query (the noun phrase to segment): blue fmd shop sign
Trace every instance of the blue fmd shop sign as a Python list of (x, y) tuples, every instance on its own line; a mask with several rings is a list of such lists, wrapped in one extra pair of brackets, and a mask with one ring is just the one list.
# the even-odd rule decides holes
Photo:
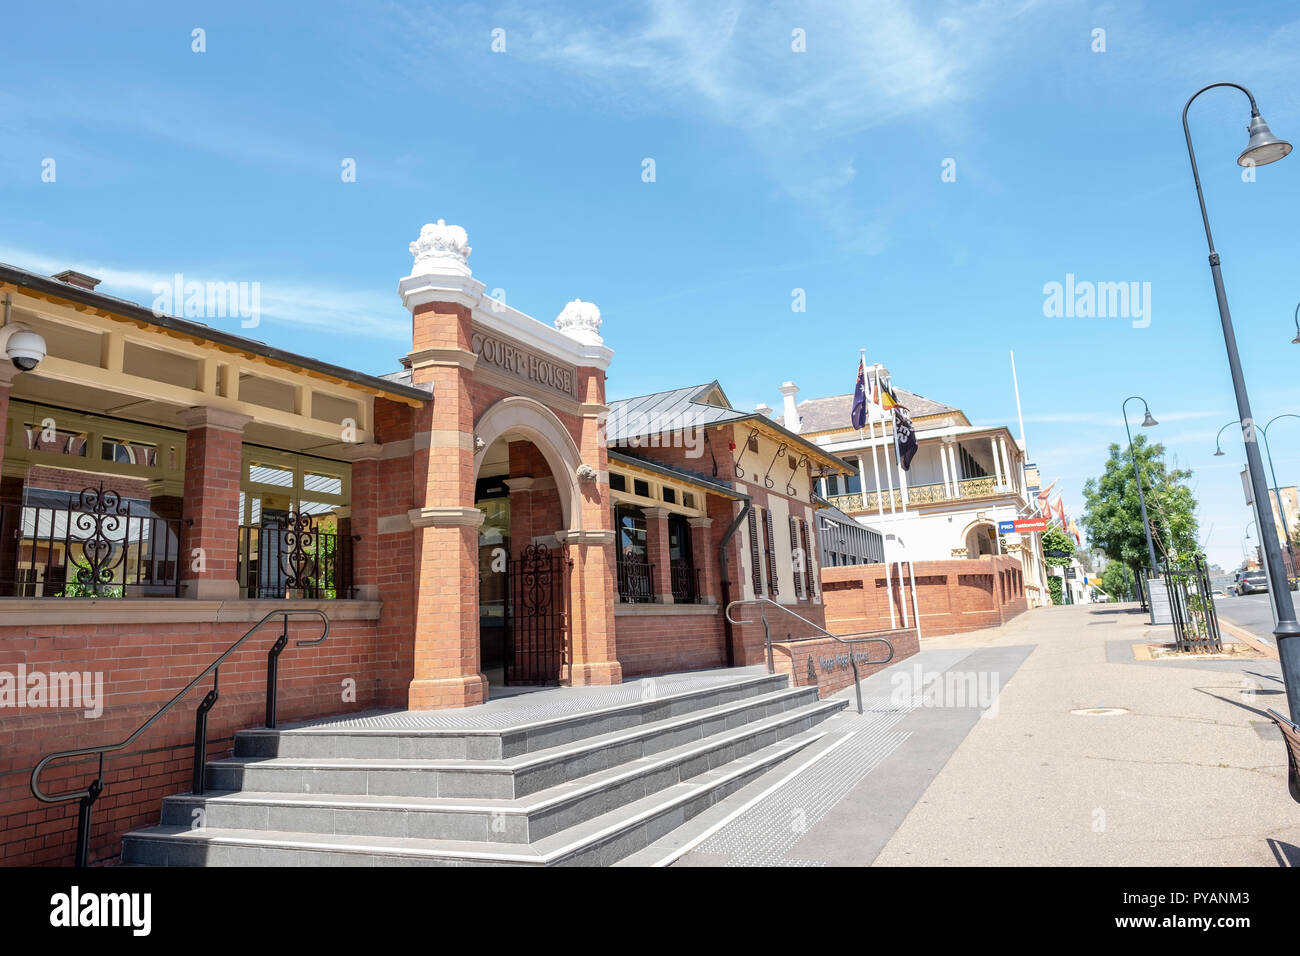
[(1011, 520), (1009, 521), (1000, 521), (998, 524), (998, 530), (999, 534), (1015, 533), (1015, 522)]

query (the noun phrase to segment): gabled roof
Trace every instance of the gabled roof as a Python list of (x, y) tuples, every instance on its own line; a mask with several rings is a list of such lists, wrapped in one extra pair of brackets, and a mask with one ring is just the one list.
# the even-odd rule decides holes
[(785, 428), (781, 423), (755, 411), (745, 412), (731, 407), (717, 380), (706, 384), (690, 386), (608, 402), (609, 413), (606, 420), (606, 438), (611, 447), (630, 444), (635, 440), (668, 433), (685, 428), (698, 428), (733, 423), (750, 422), (770, 430), (778, 441), (795, 443), (816, 459), (845, 473), (854, 469), (838, 457), (817, 444)]
[[(827, 397), (810, 399), (797, 403), (797, 410), (802, 420), (801, 433), (813, 433), (851, 428), (852, 393)], [(921, 417), (950, 413), (962, 414), (960, 409), (925, 397), (895, 386), (894, 391), (900, 403), (913, 419)]]
[(753, 415), (731, 408), (717, 381), (705, 384), (690, 386), (609, 402), (609, 415), (607, 421), (607, 437), (610, 444), (619, 444), (631, 439), (651, 435), (686, 426), (707, 426), (742, 420)]

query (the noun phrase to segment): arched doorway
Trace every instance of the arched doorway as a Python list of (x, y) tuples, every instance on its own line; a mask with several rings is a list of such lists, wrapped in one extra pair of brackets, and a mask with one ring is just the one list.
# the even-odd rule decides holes
[(478, 538), (479, 616), (480, 667), (491, 685), (508, 686), (561, 683), (569, 664), (569, 574), (571, 565), (562, 542), (566, 533), (582, 520), (575, 473), (579, 462), (576, 446), (562, 424), (548, 409), (530, 399), (514, 397), (497, 402), (481, 416), (476, 426), (475, 505), (485, 516)]
[(966, 557), (974, 559), (998, 553), (996, 534), (996, 529), (992, 523), (986, 522), (978, 522), (968, 529), (965, 538)]

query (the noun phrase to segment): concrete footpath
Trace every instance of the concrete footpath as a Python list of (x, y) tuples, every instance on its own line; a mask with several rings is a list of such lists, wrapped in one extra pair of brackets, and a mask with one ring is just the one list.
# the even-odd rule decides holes
[(850, 709), (826, 724), (826, 733), (815, 745), (633, 858), (626, 865), (1062, 865), (1287, 866), (1300, 862), (1300, 808), (1286, 792), (1284, 745), (1263, 708), (1285, 709), (1277, 663), (1262, 656), (1218, 660), (1152, 659), (1143, 647), (1171, 640), (1169, 627), (1152, 627), (1128, 605), (1083, 606), (1032, 610), (1001, 628), (923, 641), (921, 653), (864, 681), (865, 714)]

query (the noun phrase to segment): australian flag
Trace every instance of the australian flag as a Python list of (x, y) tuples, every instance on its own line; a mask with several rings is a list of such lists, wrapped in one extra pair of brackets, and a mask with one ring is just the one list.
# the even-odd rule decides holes
[(851, 411), (851, 421), (854, 429), (861, 429), (865, 426), (866, 417), (867, 399), (865, 389), (865, 369), (864, 359), (860, 361)]

